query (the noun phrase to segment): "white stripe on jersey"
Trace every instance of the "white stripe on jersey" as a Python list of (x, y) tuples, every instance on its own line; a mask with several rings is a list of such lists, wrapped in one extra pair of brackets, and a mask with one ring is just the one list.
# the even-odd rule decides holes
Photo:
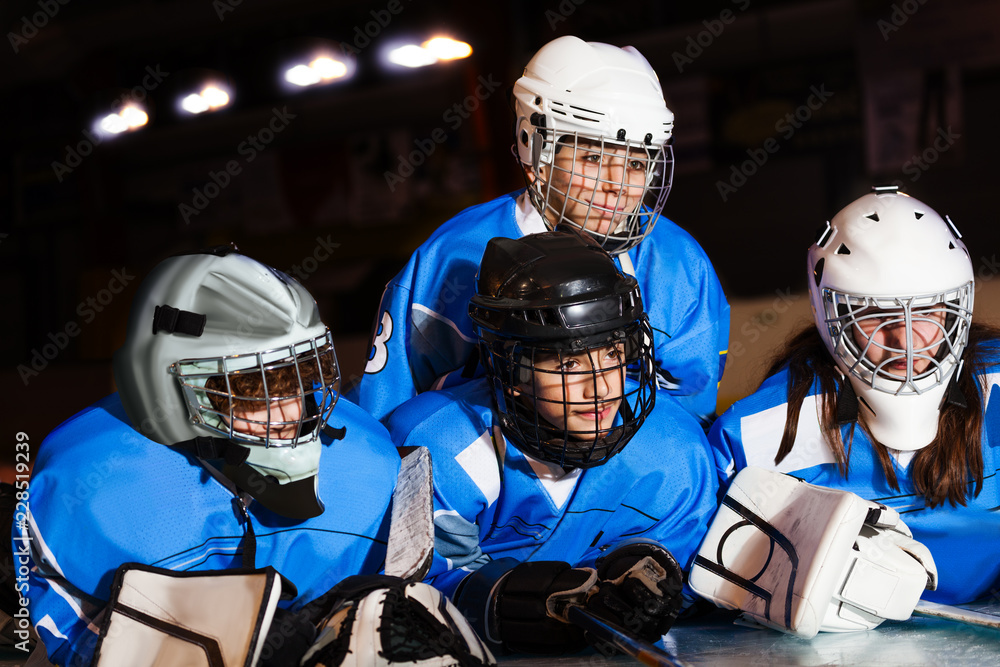
[(484, 496), (487, 502), (487, 507), (493, 505), (500, 495), (501, 483), (499, 468), (490, 431), (486, 431), (462, 451), (455, 456), (455, 460), (465, 471)]
[(525, 458), (528, 462), (542, 486), (547, 493), (557, 509), (561, 509), (572, 493), (582, 472), (582, 468), (575, 468), (568, 473), (559, 465), (538, 460), (525, 454)]
[(773, 462), (779, 447), (786, 419), (787, 402), (741, 419), (741, 432), (747, 464), (786, 473), (828, 463), (835, 463), (832, 453), (821, 433), (817, 400), (817, 395), (811, 395), (804, 399), (799, 416), (796, 437), (792, 451), (777, 465)]
[(453, 321), (434, 311), (418, 303), (414, 303), (411, 310), (419, 311), (445, 324), (451, 328), (465, 341), (469, 343), (478, 344), (478, 339), (469, 337), (463, 334), (458, 328)]
[[(46, 572), (55, 572), (60, 577), (65, 579), (65, 576), (58, 563), (53, 552), (49, 549), (29, 509), (27, 517), (28, 527), (28, 533), (30, 537), (30, 547), (32, 558), (35, 562), (36, 566), (41, 566), (41, 569)], [(15, 538), (15, 541), (23, 541)]]
[(983, 377), (984, 387), (984, 408), (988, 406), (992, 389), (994, 385), (1000, 385), (1000, 373), (988, 373)]
[(53, 619), (48, 615), (46, 615), (36, 623), (36, 628), (43, 628), (55, 636), (67, 641), (69, 639), (58, 630)]
[(546, 227), (545, 222), (532, 203), (526, 191), (517, 198), (515, 209), (515, 220), (523, 236), (546, 231)]

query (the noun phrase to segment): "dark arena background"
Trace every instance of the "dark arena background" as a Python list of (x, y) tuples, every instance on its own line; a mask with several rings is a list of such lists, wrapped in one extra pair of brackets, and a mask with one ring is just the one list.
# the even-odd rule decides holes
[[(364, 369), (368, 336), (383, 287), (431, 230), (463, 208), (522, 186), (511, 148), (511, 114), (506, 93), (536, 49), (561, 34), (637, 47), (657, 70), (675, 117), (675, 182), (664, 213), (698, 238), (715, 265), (733, 308), (729, 359), (719, 410), (753, 388), (769, 355), (788, 333), (809, 318), (803, 255), (822, 222), (875, 184), (894, 183), (952, 218), (965, 235), (977, 274), (976, 314), (990, 320), (1000, 308), (997, 207), (1000, 143), (1000, 3), (977, 0), (736, 0), (721, 2), (558, 0), (495, 2), (400, 0), (8, 0), (0, 5), (0, 258), (3, 481), (13, 481), (15, 442), (27, 440), (32, 454), (55, 425), (113, 389), (110, 357), (123, 340), (130, 300), (145, 272), (169, 254), (234, 242), (242, 252), (297, 276), (315, 296), (335, 338), (347, 382)], [(422, 67), (403, 67), (400, 56), (438, 35), (470, 47)]]

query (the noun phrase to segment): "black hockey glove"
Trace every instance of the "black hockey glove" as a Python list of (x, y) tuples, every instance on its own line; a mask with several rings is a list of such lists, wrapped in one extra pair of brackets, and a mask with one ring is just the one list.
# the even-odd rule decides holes
[(682, 570), (668, 550), (655, 542), (638, 542), (619, 547), (597, 560), (598, 586), (586, 603), (587, 609), (629, 634), (654, 642), (669, 630), (681, 610), (683, 578)]
[(571, 568), (568, 563), (559, 561), (537, 561), (518, 564), (502, 579), (493, 600), (493, 625), (505, 648), (513, 652), (544, 654), (571, 653), (582, 649), (587, 645), (582, 629), (553, 617), (563, 615), (567, 604), (582, 604), (597, 581), (595, 570), (588, 568)]

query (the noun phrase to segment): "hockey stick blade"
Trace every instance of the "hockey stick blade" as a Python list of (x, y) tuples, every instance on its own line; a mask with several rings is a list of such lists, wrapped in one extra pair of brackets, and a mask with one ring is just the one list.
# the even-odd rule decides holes
[(386, 558), (385, 574), (420, 582), (430, 568), (433, 553), (434, 536), (433, 531), (433, 496), (431, 459), (427, 447), (418, 447), (404, 456), (393, 495)]
[(966, 624), (1000, 630), (1000, 616), (992, 614), (963, 609), (957, 607), (920, 600), (912, 612), (918, 615), (944, 619)]
[(683, 667), (684, 663), (664, 650), (644, 640), (630, 636), (613, 627), (601, 619), (579, 606), (573, 605), (568, 608), (567, 615), (571, 622), (589, 633), (599, 640), (610, 643), (613, 647), (637, 660), (641, 664), (653, 667)]

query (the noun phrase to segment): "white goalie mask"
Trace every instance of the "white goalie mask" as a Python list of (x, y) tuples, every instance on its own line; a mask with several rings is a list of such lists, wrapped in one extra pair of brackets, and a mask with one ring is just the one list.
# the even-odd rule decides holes
[(526, 173), (529, 196), (550, 230), (563, 223), (587, 230), (613, 255), (637, 245), (652, 229), (669, 193), (673, 172), (672, 137), (674, 114), (667, 108), (657, 76), (645, 58), (634, 47), (618, 47), (565, 35), (543, 46), (528, 63), (523, 74), (513, 85), (516, 153)]
[(321, 446), (320, 435), (339, 395), (340, 375), (330, 333), (320, 319), (315, 301), (304, 287), (285, 274), (225, 247), (211, 251), (175, 256), (160, 263), (142, 283), (132, 305), (125, 344), (114, 354), (114, 372), (122, 403), (135, 428), (153, 441), (193, 451), (199, 458), (225, 458), (224, 474), (266, 507), (285, 516), (302, 519), (322, 513), (323, 507), (315, 491)]
[(949, 384), (960, 368), (972, 316), (974, 280), (971, 258), (955, 226), (922, 202), (886, 186), (864, 196), (842, 209), (822, 230), (808, 253), (809, 290), (815, 321), (824, 342), (841, 372), (849, 379), (859, 399), (859, 411), (874, 438), (891, 449), (909, 451), (927, 446), (936, 436), (938, 418)]

